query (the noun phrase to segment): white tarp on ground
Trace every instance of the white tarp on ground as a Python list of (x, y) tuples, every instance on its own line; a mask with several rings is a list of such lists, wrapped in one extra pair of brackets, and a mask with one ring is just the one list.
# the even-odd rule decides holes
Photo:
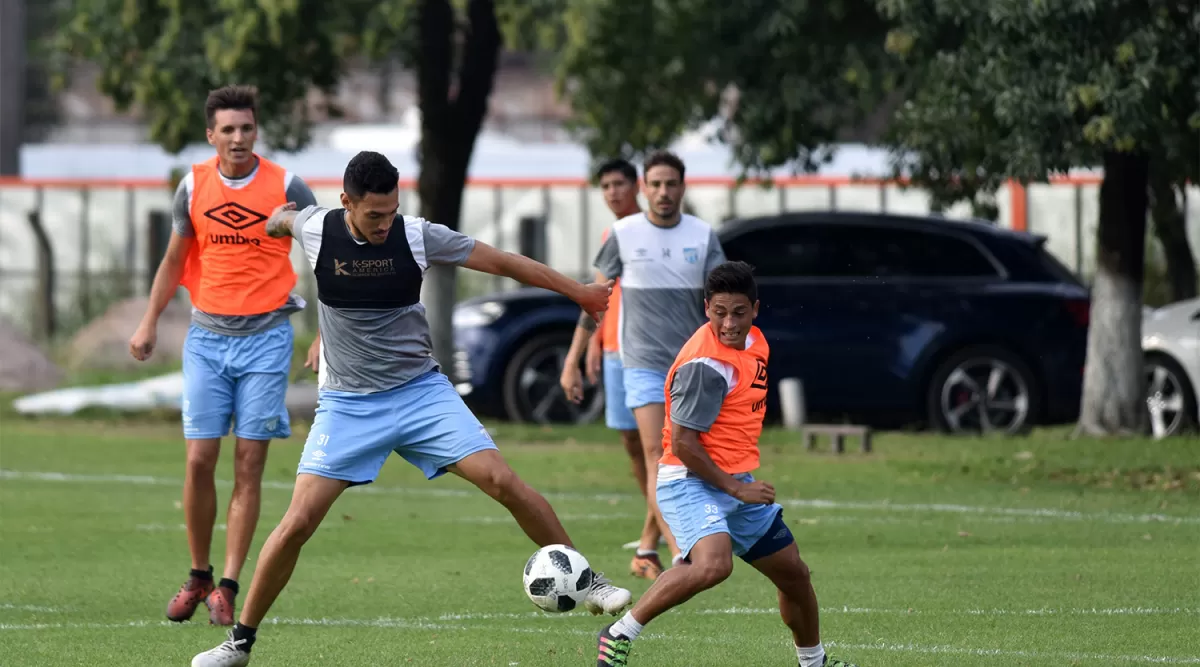
[(96, 407), (128, 411), (141, 411), (155, 409), (180, 409), (183, 386), (183, 376), (181, 371), (134, 382), (94, 386), (72, 387), (24, 396), (14, 401), (14, 408), (21, 414), (72, 414), (83, 409)]
[[(14, 401), (14, 407), (19, 413), (29, 415), (69, 415), (88, 408), (101, 408), (132, 412), (160, 409), (180, 411), (183, 391), (183, 376), (180, 371), (135, 382), (68, 388), (24, 396)], [(311, 416), (316, 409), (317, 389), (315, 383), (303, 384), (293, 384), (289, 386), (286, 402), (292, 417)]]

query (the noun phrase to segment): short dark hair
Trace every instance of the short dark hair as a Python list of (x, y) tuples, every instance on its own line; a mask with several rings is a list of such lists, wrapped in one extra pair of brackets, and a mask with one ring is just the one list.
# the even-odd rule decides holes
[(624, 159), (616, 158), (607, 161), (601, 164), (596, 172), (597, 181), (612, 172), (618, 172), (632, 183), (637, 183), (638, 179), (636, 168), (631, 163)]
[(643, 176), (653, 167), (658, 166), (668, 166), (677, 170), (682, 181), (685, 175), (685, 167), (683, 161), (673, 153), (663, 150), (652, 152), (645, 160), (643, 166)]
[(383, 194), (390, 193), (398, 187), (398, 171), (386, 157), (380, 153), (371, 151), (361, 151), (350, 160), (344, 172), (343, 191), (353, 199), (360, 199), (368, 193)]
[(742, 261), (727, 261), (714, 268), (707, 277), (705, 285), (705, 299), (710, 300), (714, 294), (744, 294), (752, 304), (758, 300), (757, 287), (752, 266)]
[(221, 110), (247, 110), (251, 112), (257, 124), (257, 111), (258, 95), (257, 90), (254, 86), (242, 85), (228, 85), (209, 92), (205, 105), (205, 111), (207, 126), (211, 129), (215, 127), (215, 114)]

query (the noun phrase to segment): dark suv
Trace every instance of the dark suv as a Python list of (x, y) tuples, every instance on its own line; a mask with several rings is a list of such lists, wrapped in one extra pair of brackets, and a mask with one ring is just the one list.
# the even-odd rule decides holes
[[(777, 381), (794, 376), (802, 381), (809, 419), (834, 420), (851, 419), (877, 425), (924, 424), (952, 432), (1019, 432), (1034, 424), (1071, 422), (1078, 414), (1090, 303), (1087, 288), (1044, 248), (1044, 238), (979, 222), (887, 214), (846, 212), (801, 212), (736, 220), (724, 223), (718, 232), (728, 257), (755, 265), (762, 304), (757, 322), (771, 344), (769, 415), (778, 416)], [(464, 301), (456, 311), (457, 354), (453, 371), (461, 393), (480, 410), (523, 422), (588, 421), (602, 413), (602, 393), (592, 387), (581, 409), (564, 401), (556, 381), (579, 310), (569, 300), (544, 290), (523, 289)]]

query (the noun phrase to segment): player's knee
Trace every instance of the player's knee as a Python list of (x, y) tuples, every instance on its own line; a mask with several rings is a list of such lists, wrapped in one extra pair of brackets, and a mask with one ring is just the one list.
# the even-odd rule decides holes
[(481, 478), (476, 481), (478, 487), (488, 495), (503, 504), (507, 504), (521, 497), (525, 485), (511, 468), (505, 467), (489, 469)]
[(297, 548), (305, 543), (316, 531), (320, 523), (320, 518), (314, 514), (305, 510), (289, 510), (277, 528), (279, 539), (287, 546)]
[[(787, 570), (787, 578), (793, 585), (802, 586), (806, 586), (811, 585), (811, 573), (809, 568), (805, 562), (799, 558), (798, 552), (793, 561), (789, 563)], [(794, 543), (790, 546), (790, 551), (797, 551)]]
[(186, 461), (187, 471), (191, 477), (213, 477), (218, 460), (219, 449), (212, 447), (192, 446), (188, 448)]
[(644, 451), (639, 433), (636, 431), (623, 431), (621, 434), (623, 444), (630, 457), (634, 459), (640, 464), (644, 458)]
[(235, 457), (234, 467), (235, 485), (250, 488), (259, 488), (266, 460), (266, 444), (253, 443), (252, 445), (238, 448)]
[(693, 561), (689, 567), (693, 576), (697, 578), (705, 589), (714, 587), (724, 581), (732, 574), (733, 568), (732, 559), (708, 559), (699, 562)]

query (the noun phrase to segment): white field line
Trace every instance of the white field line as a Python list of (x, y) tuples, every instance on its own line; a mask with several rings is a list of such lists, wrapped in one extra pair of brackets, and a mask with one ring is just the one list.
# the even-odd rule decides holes
[[(1046, 651), (984, 648), (887, 642), (857, 643), (830, 641), (825, 645), (832, 649), (902, 653), (1030, 658), (1042, 660), (1066, 660), (1147, 664), (1200, 665), (1200, 656), (1167, 656)], [(263, 625), (379, 628), (451, 631), (496, 631), (541, 634), (562, 634), (593, 637), (595, 629), (561, 628), (515, 628), (440, 622), (427, 619), (381, 618), (373, 619), (319, 618), (270, 618), (264, 620)], [(0, 631), (9, 630), (24, 631), (54, 629), (116, 629), (176, 626), (169, 621), (145, 621), (122, 623), (54, 623), (21, 625), (0, 623)], [(718, 637), (688, 637), (689, 641), (701, 640), (706, 643), (733, 645), (731, 641)], [(644, 640), (677, 640), (681, 637), (656, 633), (646, 633), (640, 637)], [(780, 642), (784, 647), (791, 642)]]
[(0, 603), (0, 610), (20, 611), (38, 613), (64, 613), (67, 609), (34, 605), (25, 605), (9, 603)]
[[(1200, 615), (1200, 608), (1181, 607), (1061, 608), (999, 609), (938, 609), (926, 610), (899, 608), (870, 608), (842, 606), (821, 608), (821, 615), (875, 615), (989, 617), (1011, 616), (1016, 617), (1075, 616), (1173, 616)], [(394, 622), (408, 624), (433, 624), (451, 622), (500, 620), (567, 621), (580, 618), (579, 614), (553, 614), (536, 611), (522, 612), (467, 612), (405, 618), (382, 617), (364, 620), (342, 619), (345, 624)], [(172, 622), (143, 620), (126, 623), (101, 624), (87, 623), (45, 623), (20, 626), (0, 625), (0, 629), (39, 628), (81, 628), (86, 627), (109, 628), (154, 626), (159, 625), (166, 627), (178, 625)], [(780, 612), (774, 607), (756, 608), (735, 606), (726, 608), (694, 609), (677, 609), (674, 614), (703, 616), (718, 615), (757, 615), (776, 616)], [(8, 610), (47, 613), (68, 613), (69, 609), (7, 603), (0, 603), (0, 610)], [(284, 620), (268, 619), (267, 622), (284, 622)]]
[[(613, 520), (627, 520), (641, 517), (630, 514), (558, 514), (559, 519), (564, 522), (602, 521)], [(495, 516), (465, 516), (455, 517), (450, 520), (457, 523), (480, 524), (490, 525), (495, 524), (504, 525), (516, 523), (511, 515), (497, 515)], [(142, 532), (175, 532), (186, 531), (186, 524), (147, 523), (134, 525), (134, 530)], [(332, 521), (322, 524), (322, 530), (343, 526), (343, 522)], [(223, 523), (214, 524), (214, 532), (227, 532), (227, 524)]]
[[(176, 524), (148, 523), (146, 524), (136, 524), (133, 529), (140, 532), (181, 532), (186, 531), (186, 524)], [(346, 524), (340, 521), (330, 521), (321, 525), (321, 530), (335, 529)], [(223, 523), (218, 523), (214, 525), (214, 532), (227, 532), (227, 524)]]
[[(1100, 511), (1090, 512), (1045, 508), (1021, 508), (976, 506), (953, 504), (895, 503), (884, 501), (859, 502), (818, 499), (780, 499), (780, 504), (790, 507), (836, 510), (853, 510), (895, 513), (940, 514), (1011, 517), (1015, 520), (1093, 522), (1116, 524), (1136, 524), (1159, 523), (1175, 525), (1200, 525), (1200, 516), (1188, 515), (1113, 513)], [(54, 472), (0, 470), (0, 480), (18, 480), (69, 483), (108, 483), (181, 487), (182, 479), (147, 476), (117, 475), (89, 475)], [(441, 489), (429, 487), (399, 487), (369, 485), (351, 488), (348, 493), (391, 494), (443, 497), (482, 497), (478, 492), (459, 489)], [(555, 499), (606, 502), (641, 500), (640, 496), (629, 494), (596, 494), (546, 493), (546, 498)], [(291, 491), (294, 484), (267, 480), (263, 482), (263, 488)], [(217, 485), (232, 486), (231, 481), (218, 480)]]
[(1029, 650), (973, 648), (952, 646), (927, 646), (916, 644), (901, 644), (881, 642), (868, 644), (830, 642), (825, 645), (832, 648), (854, 651), (877, 651), (907, 653), (949, 655), (963, 655), (1011, 658), (1025, 658), (1052, 661), (1078, 661), (1087, 663), (1104, 662), (1150, 664), (1195, 665), (1200, 664), (1200, 656), (1185, 656), (1121, 655), (1073, 652), (1058, 652)]
[[(593, 513), (583, 514), (557, 513), (559, 520), (565, 523), (592, 521), (624, 520), (643, 519), (645, 515), (621, 514), (617, 513), (609, 514), (601, 514)], [(465, 516), (455, 517), (449, 520), (459, 523), (488, 524), (515, 524), (515, 521), (511, 515), (495, 515), (493, 516)]]

